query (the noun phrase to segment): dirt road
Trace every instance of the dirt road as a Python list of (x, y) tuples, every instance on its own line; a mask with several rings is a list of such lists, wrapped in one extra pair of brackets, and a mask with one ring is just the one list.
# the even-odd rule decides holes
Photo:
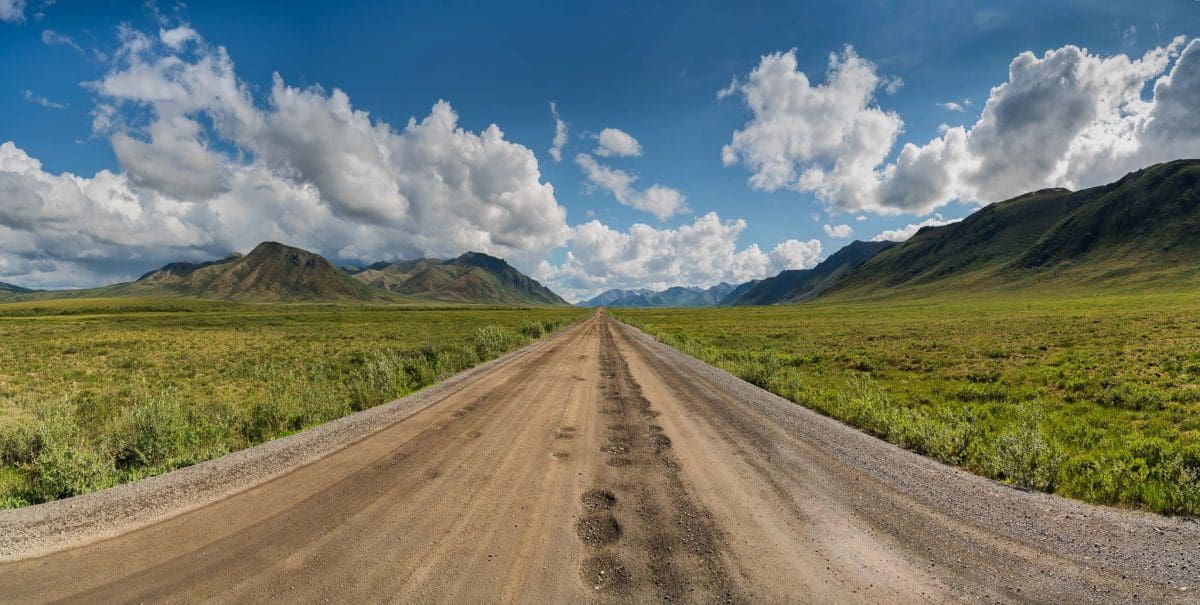
[(761, 391), (654, 342), (600, 313), (458, 385), (420, 409), (357, 442), (235, 495), (102, 541), (0, 564), (0, 602), (318, 601), (477, 602), (683, 601), (688, 602), (1189, 602), (1200, 588), (1200, 528), (1197, 523), (1105, 509), (1013, 490), (903, 451)]

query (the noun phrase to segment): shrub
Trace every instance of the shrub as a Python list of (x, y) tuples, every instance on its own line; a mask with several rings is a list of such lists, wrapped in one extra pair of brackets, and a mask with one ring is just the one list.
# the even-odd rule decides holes
[(142, 401), (127, 409), (123, 426), (117, 437), (116, 463), (121, 467), (142, 466), (158, 466), (174, 458), (185, 456), (189, 446), (190, 437), (193, 428), (181, 402), (171, 392), (167, 391), (157, 396)]
[(543, 322), (531, 321), (527, 321), (521, 326), (520, 331), (521, 334), (529, 338), (534, 339), (541, 338), (548, 331), (547, 328)]
[(514, 347), (519, 341), (519, 336), (497, 325), (490, 325), (478, 329), (475, 336), (475, 347), (480, 359), (490, 359)]
[(30, 476), (29, 501), (40, 502), (73, 496), (106, 487), (114, 482), (115, 470), (112, 457), (96, 449), (84, 437), (78, 423), (76, 407), (68, 399), (43, 404), (37, 409), (28, 471)]
[(1053, 492), (1058, 484), (1059, 469), (1063, 458), (1060, 448), (1053, 442), (1047, 439), (1041, 428), (1041, 410), (1036, 404), (1023, 404), (1017, 409), (1018, 422), (1016, 427), (1001, 435), (996, 445), (994, 456), (995, 470), (999, 476), (1025, 488), (1049, 492)]
[(1102, 405), (1123, 409), (1144, 411), (1161, 410), (1165, 404), (1165, 396), (1154, 387), (1141, 383), (1122, 382), (1113, 386), (1109, 386), (1100, 396), (1099, 401)]

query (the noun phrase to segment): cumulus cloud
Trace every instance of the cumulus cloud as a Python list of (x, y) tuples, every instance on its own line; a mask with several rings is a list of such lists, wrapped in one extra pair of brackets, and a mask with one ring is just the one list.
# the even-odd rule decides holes
[(635, 224), (626, 232), (614, 230), (598, 221), (591, 221), (573, 228), (566, 259), (557, 266), (543, 261), (536, 273), (537, 278), (557, 285), (563, 295), (572, 300), (582, 300), (610, 288), (650, 287), (658, 289), (681, 284), (708, 286), (724, 281), (734, 283), (772, 275), (783, 269), (808, 268), (815, 265), (821, 254), (821, 243), (816, 240), (807, 241), (787, 240), (766, 253), (754, 244), (738, 250), (736, 241), (747, 225), (743, 220), (723, 220), (714, 212), (696, 218), (691, 224), (672, 229), (659, 229), (643, 224)]
[(63, 103), (59, 103), (52, 101), (45, 97), (26, 89), (21, 91), (22, 99), (49, 109), (63, 109), (67, 107), (67, 105)]
[(842, 52), (829, 55), (829, 70), (824, 83), (815, 85), (799, 70), (795, 50), (766, 55), (738, 88), (753, 119), (733, 134), (732, 141), (722, 149), (722, 161), (727, 167), (740, 162), (752, 171), (749, 183), (753, 189), (773, 191), (783, 188), (814, 192), (822, 199), (837, 207), (855, 210), (871, 206), (876, 196), (875, 168), (884, 161), (902, 127), (902, 121), (896, 113), (882, 110), (876, 103), (876, 92), (883, 82), (874, 64), (858, 56), (852, 47), (848, 46)]
[(643, 152), (641, 145), (633, 136), (621, 130), (613, 128), (604, 128), (596, 137), (598, 144), (593, 154), (603, 157), (632, 157), (641, 156)]
[(918, 223), (913, 224), (911, 223), (903, 227), (891, 230), (886, 230), (873, 237), (870, 241), (891, 241), (900, 242), (908, 240), (922, 228), (929, 226), (940, 226), (955, 223), (962, 219), (945, 219), (939, 214), (935, 214), (934, 216)]
[(565, 241), (569, 231), (551, 185), (542, 181), (533, 151), (510, 141), (495, 124), (477, 133), (462, 129), (450, 104), (439, 100), (426, 116), (397, 129), (354, 107), (343, 91), (292, 87), (276, 75), (264, 105), (256, 101), (223, 48), (210, 46), (195, 34), (148, 35), (122, 26), (120, 47), (104, 77), (86, 85), (100, 101), (94, 122), (98, 135), (108, 137), (123, 170), (86, 176), (47, 173), (38, 161), (10, 141), (0, 146), (0, 273), (25, 285), (87, 285), (132, 275), (162, 261), (207, 258), (249, 248), (264, 239), (277, 239), (312, 249), (338, 260), (367, 260), (457, 254), (469, 249), (500, 255), (528, 268)]
[(742, 164), (751, 171), (750, 186), (770, 192), (782, 188), (812, 192), (829, 207), (848, 212), (869, 211), (885, 214), (926, 214), (954, 200), (989, 204), (1034, 189), (1055, 186), (1077, 188), (1106, 183), (1147, 164), (1200, 154), (1200, 56), (1200, 40), (1178, 39), (1135, 58), (1122, 54), (1104, 56), (1070, 45), (1038, 55), (1027, 51), (1012, 59), (1007, 80), (992, 89), (978, 120), (970, 127), (943, 127), (937, 137), (924, 144), (905, 143), (893, 163), (884, 163), (904, 125), (899, 116), (878, 107), (876, 94), (884, 86), (875, 66), (848, 49), (831, 56), (826, 82), (814, 86), (798, 68), (794, 52), (768, 54), (737, 89), (753, 117), (721, 151), (725, 165)]
[(854, 232), (853, 228), (847, 224), (841, 224), (833, 226), (826, 224), (822, 226), (824, 233), (829, 237), (839, 239), (847, 239), (853, 236)]
[(557, 110), (556, 102), (551, 100), (550, 107), (555, 123), (555, 134), (552, 141), (552, 146), (549, 151), (551, 156), (556, 163), (562, 160), (562, 151), (568, 140), (568, 126), (560, 117)]
[(0, 21), (15, 23), (23, 23), (25, 20), (24, 12), (26, 4), (26, 0), (0, 0)]
[(687, 211), (686, 196), (677, 190), (656, 184), (644, 190), (637, 190), (632, 186), (638, 178), (622, 170), (610, 168), (599, 163), (590, 155), (582, 153), (576, 156), (576, 162), (584, 172), (590, 183), (611, 192), (621, 204), (651, 213), (661, 221)]

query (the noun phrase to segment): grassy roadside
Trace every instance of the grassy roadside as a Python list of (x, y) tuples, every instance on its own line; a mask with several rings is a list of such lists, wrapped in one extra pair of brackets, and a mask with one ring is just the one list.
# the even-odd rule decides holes
[(1200, 294), (1175, 292), (1137, 295), (1013, 296), (963, 301), (948, 298), (767, 307), (690, 309), (614, 309), (609, 312), (671, 346), (787, 398), (907, 448), (976, 473), (1020, 486), (1093, 502), (1140, 508), (1167, 514), (1200, 515)]
[(300, 305), (242, 305), (207, 301), (153, 300), (73, 300), (0, 305), (0, 394), (0, 507), (14, 507), (71, 496), (183, 467), (279, 437), (400, 397), (516, 348), (589, 314), (590, 310), (563, 308), (443, 309)]

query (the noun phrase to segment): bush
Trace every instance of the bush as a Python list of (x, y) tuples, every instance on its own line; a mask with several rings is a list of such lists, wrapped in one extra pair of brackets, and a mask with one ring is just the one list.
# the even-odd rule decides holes
[(115, 468), (112, 457), (92, 450), (82, 441), (53, 440), (45, 442), (34, 459), (30, 469), (32, 477), (32, 501), (41, 502), (73, 496), (104, 488), (114, 483)]
[(475, 338), (475, 348), (481, 360), (491, 359), (516, 346), (520, 341), (520, 337), (500, 326), (490, 325), (478, 329)]
[(1059, 469), (1063, 458), (1060, 448), (1053, 442), (1047, 439), (1041, 428), (1041, 409), (1033, 404), (1023, 404), (1017, 409), (1018, 425), (1011, 430), (1001, 435), (996, 445), (993, 459), (996, 473), (1000, 478), (1009, 480), (1020, 487), (1053, 493), (1058, 484)]
[(118, 436), (118, 449), (116, 455), (116, 464), (124, 468), (135, 466), (156, 466), (166, 463), (174, 458), (184, 457), (188, 449), (193, 427), (180, 401), (171, 392), (164, 392), (158, 396), (144, 400), (127, 409), (125, 420)]
[(534, 339), (541, 338), (548, 331), (543, 322), (532, 321), (528, 321), (520, 327), (520, 333), (529, 338)]
[(36, 410), (33, 432), (34, 438), (30, 444), (28, 472), (31, 478), (27, 500), (35, 502), (42, 502), (77, 495), (105, 487), (115, 482), (115, 470), (112, 456), (96, 450), (84, 437), (78, 423), (76, 406), (66, 399), (41, 406)]
[(1099, 398), (1099, 402), (1103, 405), (1122, 409), (1143, 411), (1160, 410), (1164, 408), (1165, 402), (1165, 396), (1153, 387), (1142, 383), (1123, 382), (1106, 388)]

